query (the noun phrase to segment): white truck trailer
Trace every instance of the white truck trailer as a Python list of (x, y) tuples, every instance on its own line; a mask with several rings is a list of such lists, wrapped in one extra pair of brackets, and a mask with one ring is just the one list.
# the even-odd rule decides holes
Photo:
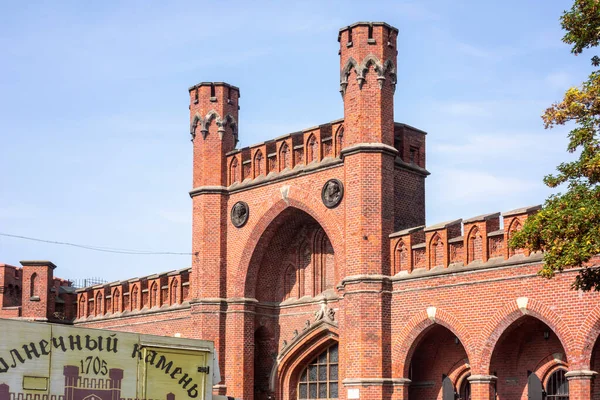
[(0, 400), (182, 400), (187, 399), (212, 400), (214, 360), (213, 343), (208, 341), (81, 328), (63, 325), (0, 319)]

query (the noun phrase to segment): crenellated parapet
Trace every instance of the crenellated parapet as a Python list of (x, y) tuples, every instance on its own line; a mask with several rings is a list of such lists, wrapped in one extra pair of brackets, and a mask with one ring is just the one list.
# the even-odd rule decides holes
[(190, 268), (173, 271), (104, 284), (77, 289), (77, 319), (117, 317), (146, 312), (177, 308), (187, 304), (190, 294), (189, 288), (191, 272)]
[(516, 255), (531, 256), (526, 249), (509, 249), (508, 243), (514, 232), (520, 230), (528, 217), (539, 210), (542, 206), (531, 206), (510, 211), (502, 214), (498, 213), (487, 214), (463, 220), (459, 219), (429, 226), (419, 226), (393, 233), (390, 237), (391, 247), (392, 275), (411, 274), (417, 270), (421, 271), (442, 270), (449, 267), (455, 267), (477, 265), (507, 260)]
[(339, 158), (344, 145), (344, 131), (343, 120), (337, 120), (298, 132), (284, 135), (274, 139), (227, 153), (228, 179), (229, 186), (239, 183), (275, 174), (285, 173), (299, 168), (317, 164), (324, 160), (329, 159)]

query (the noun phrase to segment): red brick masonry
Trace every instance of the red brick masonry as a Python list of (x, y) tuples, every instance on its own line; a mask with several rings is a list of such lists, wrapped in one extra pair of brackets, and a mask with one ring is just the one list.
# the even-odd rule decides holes
[[(397, 70), (396, 29), (384, 23), (359, 23), (340, 29), (340, 89), (344, 103), (344, 118), (237, 150), (239, 89), (226, 83), (201, 83), (190, 88), (190, 129), (194, 150), (192, 268), (81, 289), (77, 293), (76, 325), (215, 340), (223, 380), (214, 391), (247, 400), (292, 399), (300, 396), (298, 382), (305, 367), (329, 346), (339, 346), (339, 374), (328, 378), (339, 383), (339, 399), (441, 399), (469, 397), (473, 400), (538, 398), (568, 388), (571, 399), (600, 399), (600, 386), (594, 378), (600, 362), (597, 340), (600, 330), (600, 294), (577, 292), (569, 288), (578, 270), (567, 270), (548, 281), (537, 276), (543, 255), (508, 249), (507, 240), (539, 206), (425, 226), (426, 133), (393, 120), (393, 102)], [(327, 208), (321, 197), (325, 183), (335, 178), (344, 186), (340, 203)], [(247, 220), (238, 227), (232, 224), (232, 208), (240, 200), (248, 205)]]

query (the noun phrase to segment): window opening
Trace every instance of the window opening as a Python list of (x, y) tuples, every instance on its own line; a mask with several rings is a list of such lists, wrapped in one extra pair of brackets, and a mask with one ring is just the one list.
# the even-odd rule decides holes
[(334, 399), (338, 399), (338, 345), (336, 344), (327, 349), (310, 362), (306, 368), (301, 373), (297, 391), (299, 400)]
[(559, 369), (551, 374), (546, 383), (546, 399), (565, 400), (569, 400), (569, 388), (568, 381), (566, 378), (564, 369)]

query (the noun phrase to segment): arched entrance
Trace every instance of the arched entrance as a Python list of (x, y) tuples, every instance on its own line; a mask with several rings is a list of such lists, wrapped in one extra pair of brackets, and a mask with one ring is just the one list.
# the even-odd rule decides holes
[(417, 338), (418, 344), (414, 351), (410, 362), (409, 373), (410, 384), (409, 393), (409, 399), (433, 399), (456, 400), (463, 392), (470, 396), (470, 385), (467, 379), (470, 369), (467, 353), (458, 338), (448, 329), (442, 325), (434, 324)]
[(543, 322), (531, 316), (523, 316), (515, 321), (503, 332), (494, 349), (490, 364), (490, 372), (497, 377), (496, 387), (498, 400), (509, 399), (524, 399), (541, 400), (545, 398), (568, 399), (568, 384), (559, 379), (565, 375), (560, 372), (554, 375), (559, 369), (566, 370), (567, 364), (564, 348), (555, 333)]
[[(338, 279), (333, 246), (322, 226), (308, 213), (293, 207), (288, 207), (275, 218), (262, 234), (255, 247), (250, 262), (248, 277), (246, 279), (246, 294), (258, 300), (254, 325), (254, 400), (269, 400), (277, 396), (272, 375), (283, 349), (291, 346), (290, 341), (298, 339), (300, 332), (306, 333), (314, 316), (315, 306), (310, 300), (315, 297), (330, 298), (337, 295), (334, 289)], [(306, 376), (305, 385), (307, 397), (311, 390), (337, 390), (333, 382), (327, 374), (327, 384), (320, 381), (311, 381), (313, 369), (308, 368)], [(299, 372), (295, 370), (291, 391), (286, 388), (286, 394), (293, 393), (293, 398), (297, 398)], [(315, 366), (317, 372), (327, 369), (318, 357)]]
[(250, 262), (249, 275), (247, 279), (248, 284), (255, 280), (255, 288), (247, 288), (247, 295), (251, 295), (260, 301), (273, 303), (307, 296), (314, 297), (328, 290), (333, 290), (338, 279), (333, 246), (329, 238), (324, 230), (315, 219), (305, 212), (295, 208), (289, 207), (276, 217), (262, 235), (256, 246)]

